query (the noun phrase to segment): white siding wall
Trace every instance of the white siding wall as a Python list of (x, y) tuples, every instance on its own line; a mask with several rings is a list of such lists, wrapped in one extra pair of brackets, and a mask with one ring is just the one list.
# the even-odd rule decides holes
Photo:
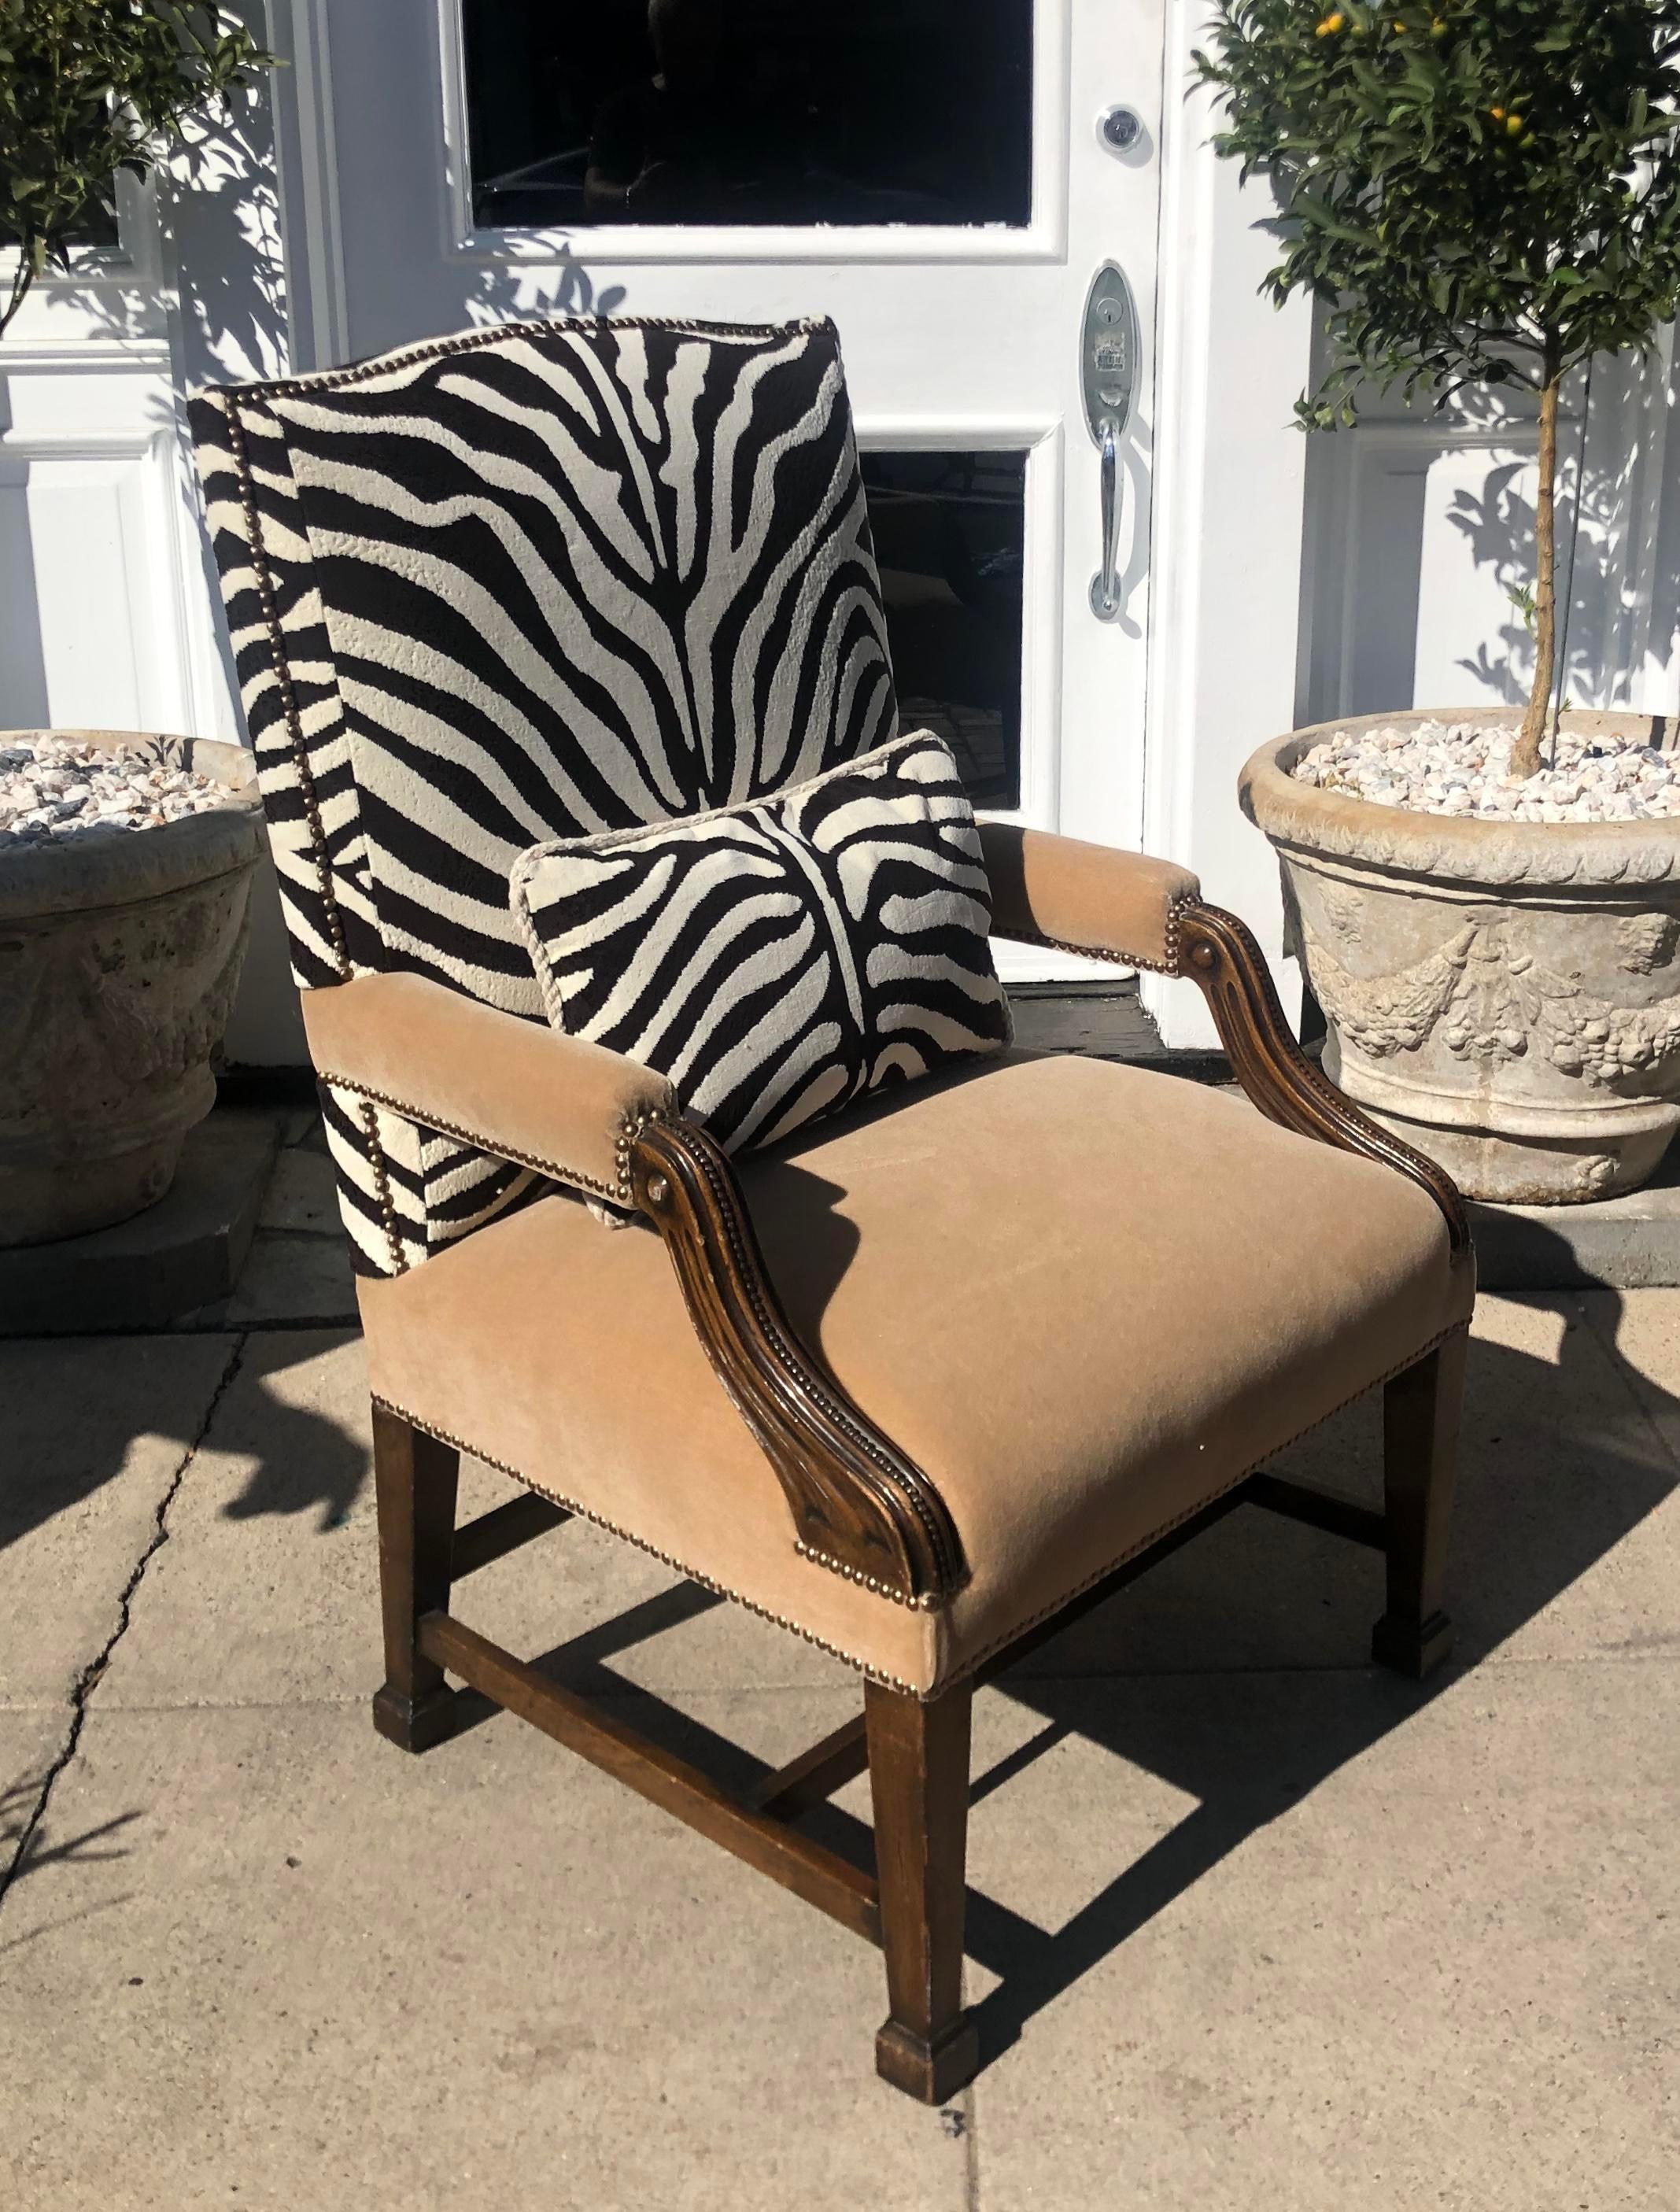
[[(216, 375), (274, 374), (287, 360), (285, 293), (266, 94), (252, 94), (233, 123), (203, 134), (155, 187), (124, 189), (118, 250), (80, 257), (72, 275), (39, 282), (0, 344), (0, 727), (118, 728), (231, 738), (240, 736), (182, 427), (180, 396), (190, 385)], [(301, 1060), (301, 1027), (286, 971), (272, 883), (258, 882), (251, 959), (228, 1036), (229, 1058), (247, 1063)]]
[[(1298, 709), (1302, 722), (1409, 706), (1467, 707), (1525, 700), (1533, 665), (1531, 643), (1508, 591), (1530, 579), (1533, 550), (1536, 431), (1527, 396), (1466, 395), (1442, 412), (1381, 399), (1363, 407), (1359, 428), (1308, 439), (1307, 524)], [(1671, 448), (1669, 425), (1676, 396), (1670, 339), (1650, 359), (1598, 362), (1589, 392), (1580, 377), (1568, 390), (1560, 430), (1560, 605), (1574, 538), (1567, 652), (1569, 696), (1579, 705), (1632, 705), (1671, 714), (1680, 703), (1675, 625), (1680, 602), (1676, 540), (1680, 532), (1680, 445)]]

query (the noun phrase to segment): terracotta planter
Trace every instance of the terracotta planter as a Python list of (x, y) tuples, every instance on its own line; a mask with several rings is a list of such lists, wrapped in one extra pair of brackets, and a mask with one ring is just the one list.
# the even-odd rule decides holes
[[(84, 1232), (127, 1218), (164, 1194), (173, 1179), (185, 1133), (210, 1109), (215, 1094), (212, 1066), (231, 1008), (245, 950), (252, 874), (262, 848), (261, 813), (251, 756), (237, 745), (177, 738), (167, 741), (183, 763), (228, 786), (227, 805), (157, 828), (34, 847), (0, 839), (0, 1246), (26, 1244)], [(149, 741), (123, 732), (73, 733), (109, 750)], [(41, 733), (8, 732), (12, 742)]]
[[(1517, 823), (1414, 813), (1296, 783), (1287, 771), (1313, 743), (1357, 720), (1301, 730), (1255, 752), (1239, 779), (1242, 807), (1280, 852), (1293, 942), (1329, 1024), (1325, 1071), (1370, 1113), (1447, 1169), (1469, 1196), (1504, 1202), (1567, 1205), (1634, 1188), (1655, 1169), (1680, 1119), (1680, 823)], [(1671, 743), (1662, 720), (1635, 714), (1590, 713), (1564, 718), (1572, 730)], [(1517, 710), (1470, 710), (1366, 716), (1368, 726), (1447, 720), (1516, 724)]]

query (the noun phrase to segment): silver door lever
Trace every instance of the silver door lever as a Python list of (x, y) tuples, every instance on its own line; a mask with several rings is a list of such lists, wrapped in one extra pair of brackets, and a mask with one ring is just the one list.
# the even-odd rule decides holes
[(1113, 418), (1103, 421), (1101, 434), (1101, 497), (1102, 538), (1102, 564), (1091, 583), (1090, 596), (1092, 609), (1101, 620), (1113, 620), (1121, 612), (1119, 574), (1120, 503), (1118, 465), (1118, 435)]
[(1082, 339), (1082, 385), (1088, 426), (1099, 450), (1102, 562), (1090, 585), (1090, 605), (1098, 619), (1112, 622), (1124, 611), (1119, 573), (1119, 537), (1122, 506), (1119, 447), (1133, 410), (1139, 352), (1138, 319), (1130, 288), (1120, 268), (1110, 262), (1097, 272), (1086, 303)]

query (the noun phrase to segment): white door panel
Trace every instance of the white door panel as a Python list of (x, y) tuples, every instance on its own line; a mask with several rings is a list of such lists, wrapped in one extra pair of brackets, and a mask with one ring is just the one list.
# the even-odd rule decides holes
[(143, 430), (77, 441), (59, 451), (49, 439), (0, 441), (0, 720), (6, 725), (154, 730), (179, 729), (187, 715), (178, 547), (173, 513), (176, 456), (173, 431), (149, 436)]

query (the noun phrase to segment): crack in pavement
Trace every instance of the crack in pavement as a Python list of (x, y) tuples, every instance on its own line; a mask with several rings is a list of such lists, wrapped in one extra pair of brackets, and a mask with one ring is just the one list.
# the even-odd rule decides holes
[(64, 1743), (44, 1775), (33, 1806), (24, 1822), (9, 1863), (0, 1872), (0, 1911), (12, 1887), (27, 1869), (32, 1845), (39, 1832), (57, 1780), (76, 1757), (90, 1699), (131, 1622), (133, 1601), (153, 1558), (169, 1540), (168, 1516), (192, 1463), (203, 1443), (221, 1402), (241, 1366), (248, 1336), (243, 1332), (234, 1340), (195, 1433), (190, 1438), (155, 1510), (153, 1533), (120, 1592), (115, 1624), (104, 1645), (78, 1675), (70, 1695), (71, 1718)]

